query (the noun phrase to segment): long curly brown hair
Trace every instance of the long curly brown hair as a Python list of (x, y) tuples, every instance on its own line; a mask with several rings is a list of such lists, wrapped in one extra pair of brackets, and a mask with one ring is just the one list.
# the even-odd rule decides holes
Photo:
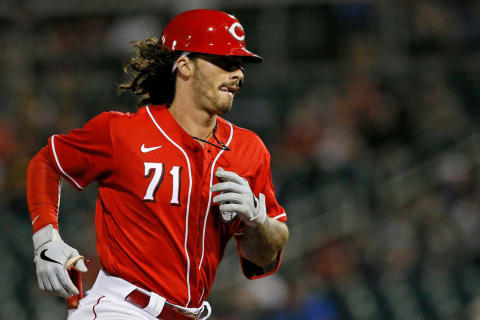
[(124, 65), (124, 71), (129, 79), (128, 83), (123, 83), (118, 86), (120, 92), (125, 92), (140, 96), (138, 106), (150, 104), (171, 104), (175, 93), (175, 74), (172, 73), (172, 67), (174, 62), (179, 56), (181, 52), (174, 52), (165, 50), (159, 41), (155, 36), (138, 41), (131, 42), (135, 50), (135, 55)]

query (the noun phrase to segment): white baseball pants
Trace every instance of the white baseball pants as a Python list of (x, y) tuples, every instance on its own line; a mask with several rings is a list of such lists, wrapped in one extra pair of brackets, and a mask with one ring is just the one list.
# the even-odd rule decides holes
[[(67, 320), (92, 320), (96, 319), (103, 320), (133, 319), (142, 320), (157, 320), (156, 316), (162, 311), (165, 299), (152, 292), (148, 292), (120, 278), (112, 276), (101, 270), (93, 286), (80, 301), (78, 309), (69, 310)], [(142, 309), (124, 300), (135, 288), (151, 296), (149, 305), (146, 308)], [(207, 311), (206, 315), (200, 318), (200, 320), (207, 319), (211, 313), (210, 305), (205, 301), (201, 308), (185, 308), (177, 306), (182, 309), (191, 312)], [(150, 307), (155, 305), (155, 309)]]

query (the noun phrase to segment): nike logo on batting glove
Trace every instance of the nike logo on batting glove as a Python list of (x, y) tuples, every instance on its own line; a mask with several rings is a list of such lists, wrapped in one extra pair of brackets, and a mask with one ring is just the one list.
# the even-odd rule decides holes
[(49, 249), (44, 249), (40, 254), (40, 258), (46, 261), (47, 261), (55, 263), (62, 265), (61, 263), (53, 259), (52, 259), (45, 255), (45, 252)]

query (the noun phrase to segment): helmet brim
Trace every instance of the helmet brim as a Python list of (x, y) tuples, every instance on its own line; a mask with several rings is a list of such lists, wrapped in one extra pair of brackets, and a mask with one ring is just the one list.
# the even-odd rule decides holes
[(264, 61), (265, 60), (261, 57), (257, 55), (245, 56), (247, 55), (230, 55), (228, 56), (238, 57), (242, 58), (242, 62), (243, 61), (246, 63), (260, 63)]
[(264, 59), (258, 55), (255, 54), (251, 52), (246, 49), (242, 48), (242, 50), (235, 49), (224, 52), (220, 52), (217, 50), (210, 50), (206, 49), (197, 51), (190, 51), (199, 54), (215, 55), (219, 56), (223, 56), (240, 57), (246, 63), (260, 63), (264, 61)]

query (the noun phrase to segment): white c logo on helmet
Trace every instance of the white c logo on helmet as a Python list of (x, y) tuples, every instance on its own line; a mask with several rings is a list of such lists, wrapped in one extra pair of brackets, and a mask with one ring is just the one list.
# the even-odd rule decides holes
[[(245, 38), (245, 34), (242, 26), (239, 22), (235, 22), (229, 29), (228, 31), (231, 33), (234, 38), (240, 41), (243, 41)], [(238, 35), (236, 31), (238, 27), (242, 32), (244, 34)]]

